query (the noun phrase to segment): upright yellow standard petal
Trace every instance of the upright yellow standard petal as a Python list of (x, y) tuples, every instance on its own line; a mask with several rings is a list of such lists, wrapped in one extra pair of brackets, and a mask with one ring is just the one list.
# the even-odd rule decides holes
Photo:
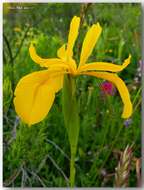
[(45, 118), (49, 111), (53, 103), (55, 97), (55, 93), (61, 89), (63, 84), (63, 74), (56, 73), (52, 73), (47, 70), (43, 71), (41, 71), (32, 73), (27, 75), (20, 80), (16, 87), (14, 95), (15, 95), (14, 101), (15, 109), (17, 113), (24, 122), (30, 125), (37, 123), (41, 121)]
[(57, 58), (50, 58), (48, 59), (42, 58), (38, 55), (37, 54), (34, 46), (32, 45), (34, 44), (31, 44), (29, 49), (30, 55), (30, 56), (34, 62), (38, 64), (42, 67), (48, 67), (52, 66), (56, 64), (60, 67), (62, 67), (62, 64), (64, 68), (65, 66), (62, 60)]
[(80, 65), (78, 66), (84, 65), (86, 62), (88, 58), (91, 54), (96, 43), (101, 33), (102, 29), (99, 23), (93, 25), (92, 26), (89, 30), (86, 35), (83, 43), (82, 48), (80, 59)]
[(65, 44), (63, 45), (58, 49), (57, 54), (58, 57), (63, 60), (66, 60), (66, 45)]
[(117, 88), (119, 92), (123, 102), (124, 106), (122, 116), (122, 118), (129, 118), (131, 116), (132, 112), (132, 104), (131, 102), (129, 93), (127, 88), (125, 84), (121, 78), (120, 78), (115, 74), (104, 72), (85, 72), (87, 73), (83, 73), (90, 76), (94, 76), (99, 78), (107, 80), (113, 83)]
[(68, 57), (72, 57), (73, 55), (73, 47), (77, 38), (78, 34), (79, 27), (80, 23), (80, 18), (76, 16), (74, 16), (71, 22), (70, 27), (68, 38), (67, 51), (67, 53)]
[(122, 65), (118, 65), (106, 62), (97, 62), (86, 64), (84, 65), (79, 68), (79, 72), (88, 71), (92, 71), (90, 70), (95, 71), (106, 71), (115, 72), (119, 72), (121, 71), (128, 66), (129, 62), (130, 64), (131, 55), (129, 55), (129, 56), (124, 62)]

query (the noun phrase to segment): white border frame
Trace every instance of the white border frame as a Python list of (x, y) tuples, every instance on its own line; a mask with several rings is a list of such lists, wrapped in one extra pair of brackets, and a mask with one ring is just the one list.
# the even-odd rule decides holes
[(10, 3), (14, 2), (18, 2), (17, 3), (21, 2), (28, 3), (48, 3), (46, 2), (52, 3), (56, 3), (60, 2), (59, 3), (63, 2), (78, 3), (87, 3), (91, 2), (96, 3), (140, 3), (143, 1), (141, 0), (3, 0), (3, 2), (12, 2)]
[[(0, 190), (3, 189), (13, 189), (11, 188), (4, 188), (3, 185), (3, 113), (2, 115), (3, 111), (3, 97), (2, 93), (3, 91), (2, 87), (3, 83), (3, 53), (2, 55), (3, 47), (3, 40), (2, 36), (3, 32), (3, 3), (7, 3), (8, 2), (13, 3), (13, 2), (17, 3), (21, 2), (26, 3), (63, 3), (61, 2), (70, 3), (86, 3), (90, 2), (97, 3), (141, 3), (142, 5), (142, 37), (141, 35), (142, 41), (142, 57), (143, 63), (142, 76), (142, 110), (141, 114), (142, 120), (142, 136), (141, 134), (142, 142), (142, 187), (138, 189), (143, 189), (144, 189), (144, 144), (144, 0), (2, 0), (2, 3), (0, 0), (0, 56), (1, 54), (0, 59)], [(104, 187), (106, 188), (74, 188), (75, 190), (82, 189), (86, 189), (84, 190), (91, 189), (96, 189), (94, 190), (101, 189), (114, 189), (112, 188), (108, 188)], [(34, 188), (35, 189), (43, 190), (46, 189), (52, 190), (57, 189), (69, 189), (67, 188), (40, 188), (36, 187), (38, 188)], [(136, 189), (138, 188), (126, 188), (129, 189)], [(33, 189), (33, 188), (23, 188), (26, 189)], [(13, 188), (16, 189), (23, 189), (21, 188)], [(116, 189), (123, 189), (121, 188), (113, 188)]]
[(3, 17), (2, 14), (3, 16), (2, 5), (0, 2), (0, 14), (1, 12), (0, 17), (0, 189), (2, 189), (3, 179), (3, 116), (2, 112), (3, 108), (2, 93), (3, 91), (2, 87), (3, 83), (3, 76), (2, 78), (3, 74), (3, 53), (2, 55), (3, 45), (2, 36), (3, 32), (2, 23), (3, 23), (2, 19), (3, 21)]

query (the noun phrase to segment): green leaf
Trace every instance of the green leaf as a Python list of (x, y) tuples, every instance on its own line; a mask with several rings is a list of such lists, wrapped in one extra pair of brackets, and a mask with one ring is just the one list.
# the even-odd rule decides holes
[(77, 145), (78, 141), (79, 131), (79, 110), (76, 98), (76, 92), (75, 79), (68, 75), (67, 74), (64, 78), (63, 93), (63, 111), (65, 124), (68, 134), (70, 144), (71, 148), (71, 152), (72, 154), (76, 154)]
[(67, 74), (64, 78), (63, 93), (63, 110), (65, 125), (66, 128), (68, 133), (68, 138), (69, 138), (71, 154), (70, 167), (70, 183), (71, 187), (74, 187), (75, 179), (75, 172), (76, 174), (75, 165), (75, 157), (77, 149), (78, 140), (79, 134), (79, 111), (77, 102), (76, 97), (76, 91), (75, 80), (72, 76), (68, 75)]

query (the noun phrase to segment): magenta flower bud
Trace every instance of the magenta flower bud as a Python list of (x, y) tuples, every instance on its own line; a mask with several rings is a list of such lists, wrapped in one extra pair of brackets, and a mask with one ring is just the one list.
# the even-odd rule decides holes
[(106, 81), (104, 82), (100, 85), (100, 88), (103, 95), (110, 95), (111, 96), (115, 94), (116, 90), (115, 86), (110, 82)]

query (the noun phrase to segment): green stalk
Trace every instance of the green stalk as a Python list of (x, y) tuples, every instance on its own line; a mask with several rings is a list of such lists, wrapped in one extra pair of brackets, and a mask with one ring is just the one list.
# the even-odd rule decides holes
[(70, 186), (73, 187), (74, 187), (75, 183), (75, 175), (76, 171), (75, 166), (75, 155), (71, 155), (70, 166)]
[(70, 186), (73, 187), (74, 187), (75, 183), (75, 172), (76, 174), (75, 165), (75, 159), (77, 148), (79, 133), (79, 127), (80, 129), (79, 120), (79, 111), (77, 102), (76, 97), (76, 87), (75, 80), (72, 76), (68, 75), (67, 74), (64, 78), (63, 93), (63, 110), (65, 125), (68, 135), (70, 146), (71, 157), (70, 164)]

